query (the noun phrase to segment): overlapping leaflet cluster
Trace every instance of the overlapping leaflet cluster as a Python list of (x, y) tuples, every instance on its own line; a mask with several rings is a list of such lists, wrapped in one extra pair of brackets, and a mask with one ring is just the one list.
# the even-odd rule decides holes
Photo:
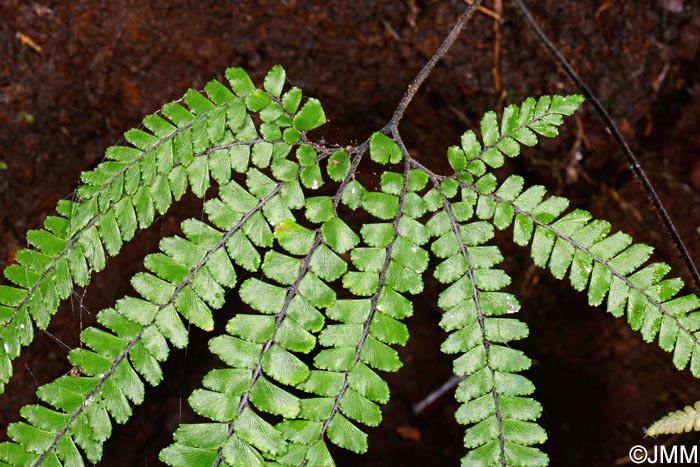
[[(461, 354), (454, 362), (454, 374), (465, 377), (459, 384), (455, 397), (462, 403), (456, 414), (459, 423), (472, 425), (465, 434), (464, 443), (471, 451), (461, 460), (464, 466), (547, 465), (548, 457), (532, 445), (544, 442), (547, 434), (535, 422), (542, 410), (539, 403), (528, 397), (534, 390), (534, 384), (517, 373), (529, 368), (532, 362), (520, 351), (510, 347), (510, 343), (528, 336), (528, 329), (524, 322), (508, 316), (519, 311), (520, 305), (513, 295), (500, 291), (511, 282), (505, 271), (493, 268), (504, 259), (496, 245), (486, 245), (494, 236), (494, 225), (484, 220), (486, 205), (478, 200), (478, 194), (492, 191), (496, 181), (492, 174), (485, 174), (488, 166), (495, 168), (502, 166), (506, 156), (515, 157), (520, 153), (520, 144), (533, 145), (537, 143), (537, 134), (548, 137), (555, 136), (563, 115), (570, 115), (580, 102), (576, 96), (568, 98), (555, 96), (553, 102), (548, 96), (539, 100), (529, 99), (520, 106), (507, 107), (499, 125), (495, 112), (488, 112), (481, 121), (482, 146), (474, 132), (466, 132), (461, 139), (461, 147), (451, 147), (448, 152), (448, 160), (456, 173), (456, 177), (433, 177), (434, 191), (433, 202), (439, 211), (426, 223), (434, 240), (431, 246), (433, 254), (441, 260), (435, 270), (437, 281), (449, 285), (439, 296), (438, 304), (445, 312), (439, 325), (451, 334), (441, 347), (444, 353)], [(474, 177), (481, 177), (474, 183)]]
[[(211, 177), (219, 183), (219, 197), (205, 203), (213, 226), (190, 218), (181, 225), (185, 237), (164, 238), (160, 245), (161, 252), (146, 256), (145, 265), (150, 272), (135, 275), (131, 282), (139, 297), (124, 297), (112, 308), (104, 309), (96, 316), (102, 328), (87, 328), (81, 335), (82, 345), (70, 353), (69, 361), (80, 369), (83, 376), (63, 376), (39, 389), (37, 394), (46, 405), (25, 406), (21, 412), (26, 421), (11, 424), (7, 431), (13, 442), (0, 443), (0, 465), (23, 466), (35, 465), (84, 466), (83, 453), (90, 462), (100, 461), (103, 443), (111, 434), (111, 419), (123, 424), (131, 415), (131, 404), (142, 403), (144, 391), (143, 379), (155, 386), (162, 378), (160, 363), (168, 357), (169, 343), (184, 348), (188, 335), (182, 319), (211, 332), (214, 326), (211, 310), (223, 306), (225, 289), (235, 286), (237, 275), (234, 266), (255, 271), (261, 262), (256, 247), (270, 247), (273, 227), (293, 217), (292, 210), (302, 208), (304, 201), (301, 183), (312, 184), (304, 173), (317, 171), (317, 163), (300, 165), (286, 158), (305, 132), (322, 124), (326, 119), (318, 101), (310, 99), (300, 109), (301, 91), (294, 87), (281, 96), (285, 78), (284, 69), (275, 66), (265, 78), (264, 89), (257, 89), (242, 69), (228, 69), (226, 74), (233, 91), (213, 80), (205, 88), (206, 96), (190, 90), (183, 99), (187, 107), (176, 103), (166, 105), (159, 115), (146, 116), (143, 123), (153, 134), (138, 130), (127, 132), (127, 140), (142, 148), (118, 147), (108, 149), (108, 160), (84, 177), (87, 184), (78, 189), (83, 202), (70, 204), (73, 213), (81, 213), (79, 227), (71, 227), (72, 217), (49, 219), (47, 225), (65, 225), (65, 229), (52, 229), (55, 238), (63, 238), (68, 245), (61, 250), (39, 245), (43, 255), (54, 253), (53, 262), (68, 261), (64, 288), (87, 281), (89, 267), (102, 267), (106, 250), (114, 255), (137, 228), (151, 224), (155, 211), (162, 212), (190, 186), (200, 198), (208, 190)], [(38, 266), (22, 263), (5, 273), (14, 281)], [(34, 315), (32, 305), (16, 302), (17, 316), (26, 316), (27, 306)], [(72, 256), (78, 256), (86, 267), (73, 270)], [(21, 289), (4, 287), (3, 294), (20, 294)], [(245, 188), (230, 178), (236, 174), (244, 180)], [(6, 329), (11, 329), (18, 322), (9, 320)], [(81, 235), (91, 236), (84, 246)], [(263, 173), (271, 166), (275, 175)], [(27, 249), (26, 256), (40, 255)], [(115, 224), (104, 224), (105, 219), (113, 219)]]
[[(34, 247), (16, 251), (16, 263), (7, 267), (3, 273), (15, 286), (0, 285), (0, 394), (12, 373), (12, 360), (19, 355), (20, 348), (33, 340), (34, 328), (45, 329), (61, 301), (70, 296), (73, 286), (87, 286), (91, 272), (104, 269), (106, 257), (118, 254), (123, 243), (133, 237), (136, 230), (150, 226), (156, 214), (162, 214), (190, 188), (195, 195), (202, 197), (212, 178), (220, 182), (228, 180), (231, 170), (246, 171), (253, 143), (283, 139), (291, 145), (299, 140), (299, 132), (320, 122), (312, 121), (321, 105), (315, 100), (309, 101), (306, 112), (296, 116), (296, 124), (292, 125), (290, 113), (300, 103), (301, 91), (295, 88), (286, 93), (283, 102), (273, 102), (266, 90), (256, 90), (243, 70), (229, 69), (226, 73), (236, 94), (215, 80), (205, 87), (206, 97), (190, 90), (181, 101), (167, 104), (157, 113), (143, 118), (144, 130), (132, 129), (123, 135), (130, 146), (116, 146), (106, 149), (105, 160), (93, 170), (80, 175), (83, 183), (77, 191), (79, 201), (60, 200), (57, 207), (57, 215), (46, 218), (44, 229), (28, 231), (27, 242)], [(281, 90), (284, 83), (284, 71), (279, 66), (269, 74), (266, 85), (274, 91)], [(256, 112), (262, 122), (258, 132), (249, 112)], [(266, 158), (266, 146), (261, 146), (253, 156)]]
[[(503, 229), (513, 225), (513, 241), (520, 246), (530, 246), (533, 262), (540, 267), (549, 269), (554, 277), (561, 279), (567, 276), (575, 290), (587, 291), (589, 304), (597, 306), (605, 302), (607, 311), (617, 318), (625, 315), (632, 329), (640, 331), (645, 341), (650, 342), (658, 338), (660, 347), (673, 354), (673, 361), (679, 370), (690, 364), (690, 370), (696, 377), (700, 376), (700, 311), (700, 301), (694, 293), (676, 297), (684, 284), (679, 278), (665, 278), (672, 268), (664, 263), (647, 263), (653, 248), (643, 244), (634, 244), (630, 236), (622, 232), (610, 234), (611, 226), (607, 221), (593, 220), (589, 212), (578, 209), (562, 215), (569, 203), (567, 199), (555, 196), (545, 199), (546, 188), (537, 185), (524, 190), (524, 180), (518, 176), (511, 176), (499, 186), (494, 175), (485, 174), (473, 183), (470, 177), (458, 177), (459, 185), (473, 192), (476, 204), (476, 215), (481, 219), (489, 221), (497, 228)], [(551, 102), (550, 113), (553, 108), (569, 114), (575, 101), (560, 100), (555, 97)], [(540, 98), (537, 107), (544, 100), (549, 102), (549, 98)], [(506, 108), (503, 126), (509, 113)]]
[(453, 185), (442, 182), (443, 208), (428, 223), (432, 235), (438, 238), (431, 244), (434, 254), (443, 259), (435, 271), (437, 280), (450, 286), (440, 294), (438, 304), (445, 312), (439, 325), (451, 334), (441, 347), (444, 352), (462, 354), (454, 361), (454, 374), (467, 377), (458, 385), (456, 397), (462, 404), (456, 415), (459, 423), (475, 425), (468, 429), (464, 439), (465, 446), (473, 449), (463, 460), (463, 465), (546, 465), (548, 459), (536, 449), (527, 446), (544, 442), (546, 438), (544, 431), (532, 421), (540, 416), (541, 408), (539, 404), (526, 396), (534, 391), (533, 383), (516, 373), (530, 368), (530, 360), (520, 351), (510, 347), (508, 343), (527, 337), (528, 329), (524, 323), (507, 315), (518, 311), (519, 305), (514, 296), (499, 291), (510, 283), (510, 278), (501, 270), (493, 267), (503, 259), (497, 247), (483, 245), (493, 237), (494, 229), (488, 222), (472, 220), (473, 206), (468, 191), (462, 201), (450, 202), (456, 191)]
[[(428, 254), (420, 245), (428, 241), (428, 229), (417, 221), (428, 207), (417, 192), (425, 186), (428, 176), (416, 169), (405, 174), (384, 172), (380, 192), (369, 191), (353, 178), (347, 154), (339, 150), (328, 159), (327, 174), (340, 185), (334, 196), (307, 197), (305, 204), (305, 227), (290, 219), (276, 226), (274, 234), (280, 249), (267, 251), (261, 266), (264, 279), (250, 278), (240, 288), (241, 299), (261, 314), (238, 314), (228, 323), (226, 335), (213, 338), (209, 346), (230, 368), (211, 371), (204, 380), (205, 389), (196, 391), (189, 400), (197, 412), (215, 422), (182, 426), (175, 434), (176, 443), (163, 451), (162, 458), (171, 466), (204, 465), (258, 466), (267, 465), (334, 465), (326, 442), (358, 452), (367, 450), (366, 434), (355, 424), (378, 425), (381, 419), (379, 404), (389, 401), (388, 386), (375, 371), (395, 371), (402, 365), (392, 345), (405, 343), (409, 333), (400, 320), (412, 314), (412, 304), (403, 294), (423, 291), (422, 272), (427, 268)], [(373, 160), (399, 162), (403, 157), (395, 143), (379, 133), (372, 140), (370, 154)], [(357, 233), (337, 216), (339, 204), (364, 211), (379, 222), (365, 223)], [(303, 145), (296, 150), (299, 161), (315, 161), (317, 156), (310, 147)], [(335, 282), (356, 298), (340, 298), (328, 284)], [(312, 365), (306, 365), (299, 355), (312, 352), (316, 346)], [(283, 420), (273, 426), (261, 414), (281, 416)], [(349, 263), (340, 256), (349, 254)]]
[[(293, 466), (334, 465), (326, 445), (326, 439), (339, 446), (360, 453), (367, 451), (367, 435), (357, 427), (356, 422), (376, 427), (382, 419), (379, 404), (389, 401), (389, 388), (376, 371), (397, 371), (402, 364), (392, 345), (404, 345), (408, 338), (407, 327), (400, 321), (412, 314), (413, 308), (406, 294), (415, 295), (423, 290), (422, 274), (428, 266), (428, 253), (422, 247), (428, 240), (427, 228), (417, 221), (427, 210), (427, 205), (418, 193), (425, 185), (427, 177), (419, 170), (410, 170), (405, 162), (403, 174), (387, 171), (382, 174), (380, 191), (371, 191), (356, 181), (349, 182), (342, 194), (342, 202), (352, 209), (362, 209), (370, 217), (360, 230), (359, 235), (348, 233), (348, 241), (340, 248), (332, 246), (339, 254), (350, 250), (349, 271), (342, 277), (342, 286), (354, 297), (337, 300), (324, 311), (330, 322), (319, 335), (319, 345), (324, 348), (316, 354), (309, 378), (297, 387), (305, 393), (301, 403), (301, 410), (294, 420), (285, 420), (277, 426), (291, 443), (287, 454), (279, 459), (280, 464)], [(375, 134), (370, 143), (370, 156), (376, 163), (399, 162), (404, 158), (395, 143), (382, 134)]]
[[(610, 234), (611, 226), (607, 221), (593, 220), (589, 212), (578, 209), (562, 215), (568, 206), (568, 199), (556, 196), (545, 198), (546, 190), (539, 185), (524, 189), (524, 179), (512, 175), (499, 185), (495, 176), (485, 172), (484, 163), (496, 169), (504, 163), (497, 150), (510, 157), (519, 154), (514, 141), (529, 145), (537, 143), (535, 132), (545, 136), (554, 136), (562, 115), (570, 115), (583, 99), (579, 96), (527, 99), (519, 109), (513, 105), (505, 109), (499, 130), (495, 114), (487, 113), (481, 123), (483, 148), (469, 131), (462, 138), (462, 148), (450, 148), (450, 163), (457, 173), (454, 179), (463, 192), (463, 197), (475, 210), (475, 216), (485, 222), (478, 235), (485, 239), (490, 236), (491, 224), (500, 230), (513, 226), (513, 241), (520, 246), (530, 246), (532, 259), (536, 266), (548, 269), (558, 280), (567, 277), (577, 291), (587, 291), (589, 304), (596, 306), (606, 302), (607, 311), (618, 318), (625, 315), (632, 329), (640, 331), (644, 340), (648, 342), (658, 339), (660, 347), (673, 354), (673, 362), (679, 370), (690, 364), (690, 371), (700, 378), (700, 301), (694, 293), (677, 297), (684, 284), (679, 278), (665, 278), (671, 268), (665, 263), (647, 263), (653, 248), (642, 244), (633, 244), (631, 236), (620, 232)], [(487, 443), (465, 456), (466, 465), (544, 465), (547, 459), (532, 451), (508, 451), (507, 418), (502, 413), (497, 417), (499, 430), (488, 427), (488, 417), (467, 432), (466, 444), (480, 438), (480, 433), (490, 433), (484, 439), (494, 443), (498, 437), (501, 445), (501, 461), (496, 463), (496, 449)], [(655, 435), (682, 425), (686, 430), (696, 425), (696, 411), (688, 409), (672, 414), (651, 427), (648, 432)], [(500, 395), (504, 391), (492, 382), (477, 392), (478, 383), (469, 377), (461, 383), (457, 395), (479, 393), (489, 389)], [(521, 398), (516, 409), (517, 417), (535, 417), (541, 409), (532, 401), (524, 402)], [(541, 433), (532, 428), (515, 430), (514, 439), (536, 442)], [(478, 421), (484, 415), (483, 402), (469, 409), (468, 421)], [(515, 338), (524, 337), (526, 330), (512, 324), (504, 334)], [(514, 310), (510, 299), (496, 308), (497, 314)], [(522, 379), (515, 392), (528, 395), (532, 390)], [(499, 413), (499, 399), (489, 413)], [(521, 358), (519, 366), (528, 367), (530, 363)], [(539, 121), (536, 126), (527, 125), (528, 120)]]
[[(528, 335), (527, 325), (511, 316), (520, 306), (516, 298), (503, 290), (511, 280), (497, 265), (504, 259), (492, 241), (495, 229), (513, 228), (514, 243), (531, 248), (533, 261), (560, 279), (568, 276), (575, 290), (586, 290), (592, 306), (607, 300), (607, 310), (617, 317), (626, 313), (630, 326), (674, 354), (673, 363), (700, 376), (700, 301), (694, 294), (675, 298), (683, 284), (679, 279), (664, 279), (670, 267), (657, 263), (644, 266), (652, 251), (623, 233), (609, 234), (610, 225), (579, 209), (563, 215), (569, 201), (559, 197), (546, 198), (543, 187), (524, 188), (524, 179), (513, 175), (500, 184), (490, 171), (543, 137), (556, 137), (558, 125), (582, 103), (581, 96), (531, 98), (505, 109), (500, 120), (490, 111), (481, 119), (480, 136), (469, 130), (447, 154), (453, 175), (437, 175), (408, 154), (397, 130), (374, 134), (366, 145), (337, 151), (309, 141), (305, 133), (326, 122), (320, 103), (312, 98), (303, 104), (297, 87), (284, 92), (285, 72), (279, 65), (271, 70), (258, 90), (242, 69), (226, 70), (230, 88), (216, 81), (145, 118), (143, 130), (130, 130), (124, 138), (132, 145), (108, 148), (107, 160), (83, 175), (77, 202), (62, 201), (44, 228), (27, 234), (33, 248), (21, 250), (4, 274), (15, 286), (0, 286), (0, 387), (11, 377), (11, 362), (32, 339), (34, 325), (43, 330), (60, 302), (82, 285), (141, 228), (147, 227), (189, 189), (202, 198), (216, 180), (217, 195), (204, 203), (207, 221), (188, 219), (181, 224), (183, 235), (162, 239), (159, 251), (144, 258), (147, 272), (136, 274), (130, 282), (138, 295), (125, 297), (97, 315), (99, 325), (82, 331), (80, 347), (70, 352), (69, 362), (80, 370), (80, 376), (64, 375), (37, 390), (41, 403), (22, 408), (23, 421), (9, 425), (10, 442), (0, 443), (0, 466), (80, 466), (99, 461), (113, 422), (124, 423), (143, 400), (146, 383), (159, 385), (170, 346), (184, 347), (188, 341), (187, 322), (211, 332), (214, 328), (213, 310), (223, 307), (229, 289), (239, 296), (241, 310), (228, 323), (224, 333), (210, 338), (209, 349), (223, 361), (188, 398), (192, 408), (207, 421), (181, 425), (159, 457), (171, 467), (334, 466), (329, 443), (359, 453), (367, 451), (367, 435), (360, 426), (378, 426), (390, 389), (379, 374), (402, 366), (395, 346), (405, 344), (409, 334), (403, 320), (414, 312), (410, 296), (422, 292), (431, 254), (436, 260), (435, 277), (444, 287), (437, 303), (444, 312), (440, 324), (449, 334), (441, 349), (456, 356), (453, 373), (464, 377), (457, 390), (457, 421), (466, 425), (464, 466), (545, 466), (549, 459), (537, 447), (547, 436), (536, 422), (543, 408), (531, 397), (535, 386), (519, 373), (530, 368), (530, 360), (510, 344)], [(373, 163), (392, 166), (382, 170), (378, 190), (364, 186), (354, 177), (366, 147)], [(654, 434), (697, 424), (697, 408), (674, 414), (650, 429)], [(365, 221), (354, 227), (343, 219), (349, 210), (361, 212)]]

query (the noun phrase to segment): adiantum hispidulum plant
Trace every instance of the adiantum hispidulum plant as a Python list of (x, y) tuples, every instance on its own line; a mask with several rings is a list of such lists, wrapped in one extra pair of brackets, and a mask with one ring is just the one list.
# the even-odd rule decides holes
[[(4, 270), (8, 283), (0, 288), (0, 384), (12, 377), (12, 362), (32, 340), (35, 329), (46, 329), (60, 302), (105, 266), (107, 259), (189, 190), (201, 199), (215, 181), (217, 195), (204, 202), (205, 220), (189, 219), (181, 223), (182, 235), (161, 239), (158, 251), (144, 257), (145, 270), (130, 279), (135, 293), (96, 314), (98, 324), (81, 331), (81, 345), (68, 354), (68, 363), (79, 370), (38, 388), (39, 403), (23, 407), (22, 420), (8, 426), (9, 441), (0, 444), (0, 466), (82, 466), (100, 460), (114, 423), (125, 423), (144, 398), (145, 387), (159, 385), (170, 348), (187, 345), (189, 324), (213, 333), (213, 310), (223, 307), (227, 291), (235, 291), (241, 310), (227, 323), (224, 334), (212, 336), (208, 348), (222, 360), (188, 399), (202, 422), (181, 425), (159, 458), (171, 467), (334, 466), (330, 444), (359, 453), (367, 451), (367, 436), (362, 427), (379, 425), (390, 391), (382, 375), (402, 367), (396, 348), (410, 338), (404, 319), (414, 313), (413, 298), (422, 292), (430, 257), (439, 260), (433, 275), (442, 288), (437, 305), (444, 311), (439, 325), (448, 333), (441, 350), (454, 356), (454, 374), (463, 378), (456, 390), (458, 421), (466, 426), (464, 466), (547, 466), (549, 458), (537, 447), (548, 437), (537, 421), (543, 408), (531, 397), (535, 386), (522, 373), (532, 365), (529, 358), (511, 344), (528, 336), (528, 326), (517, 318), (518, 298), (505, 291), (511, 278), (497, 266), (504, 259), (493, 239), (496, 230), (511, 229), (514, 243), (530, 249), (533, 262), (587, 295), (589, 303), (625, 319), (646, 339), (673, 353), (673, 364), (700, 377), (700, 302), (694, 294), (678, 296), (683, 284), (664, 263), (647, 263), (652, 250), (583, 210), (568, 210), (568, 201), (513, 175), (501, 181), (491, 172), (543, 137), (556, 137), (560, 124), (584, 101), (580, 95), (531, 98), (482, 117), (479, 134), (468, 130), (446, 154), (453, 173), (441, 176), (409, 155), (395, 126), (384, 129), (359, 146), (341, 149), (313, 142), (308, 134), (327, 120), (317, 99), (303, 100), (299, 88), (285, 89), (285, 71), (276, 65), (258, 88), (240, 67), (226, 70), (227, 85), (215, 80), (143, 119), (143, 128), (125, 132), (126, 145), (107, 148), (104, 162), (82, 175), (76, 201), (62, 200), (42, 228), (27, 233), (28, 248), (16, 252), (16, 262)], [(652, 434), (698, 426), (697, 407), (673, 414), (648, 430)], [(364, 185), (354, 175), (366, 154), (381, 170), (377, 190)], [(347, 210), (362, 211), (365, 221), (358, 226), (346, 219)]]

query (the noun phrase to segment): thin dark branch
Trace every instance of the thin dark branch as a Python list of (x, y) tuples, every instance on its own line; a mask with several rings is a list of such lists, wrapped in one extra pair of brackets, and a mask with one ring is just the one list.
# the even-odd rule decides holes
[(425, 409), (431, 405), (446, 393), (459, 384), (465, 377), (453, 375), (444, 383), (438, 388), (430, 393), (420, 401), (413, 405), (413, 413), (416, 415), (420, 415)]
[(441, 45), (412, 81), (402, 99), (398, 105), (391, 119), (387, 125), (382, 131), (389, 132), (397, 128), (401, 120), (406, 109), (423, 83), (431, 73), (435, 66), (448, 51), (459, 36), (462, 30), (471, 18), (483, 0), (475, 0), (460, 17), (450, 32)]
[(533, 31), (550, 54), (577, 86), (589, 101), (621, 150), (634, 173), (641, 183), (664, 227), (677, 249), (691, 274), (694, 286), (696, 292), (700, 291), (700, 275), (686, 247), (669, 215), (655, 191), (644, 170), (624, 139), (610, 116), (590, 88), (576, 72), (538, 25), (522, 0), (513, 0), (514, 4), (519, 8), (527, 24)]

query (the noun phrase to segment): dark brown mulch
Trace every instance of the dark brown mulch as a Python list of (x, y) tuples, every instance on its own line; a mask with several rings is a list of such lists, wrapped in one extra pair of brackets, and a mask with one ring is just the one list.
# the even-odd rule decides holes
[[(227, 66), (244, 66), (258, 81), (273, 64), (284, 64), (291, 82), (322, 101), (330, 121), (317, 135), (346, 145), (362, 141), (386, 122), (408, 83), (444, 37), (465, 3), (459, 1), (233, 2), (209, 0), (164, 2), (3, 0), (0, 7), (0, 159), (8, 164), (0, 174), (0, 267), (12, 261), (14, 250), (25, 246), (25, 230), (39, 226), (61, 197), (70, 197), (80, 172), (100, 162), (105, 147), (114, 143), (145, 114), (222, 74)], [(568, 2), (541, 0), (532, 9), (546, 31), (600, 97), (643, 163), (693, 256), (700, 259), (700, 156), (700, 5), (690, 0)], [(530, 373), (545, 409), (541, 422), (551, 437), (544, 447), (556, 466), (609, 466), (625, 457), (631, 445), (656, 443), (644, 438), (642, 428), (666, 412), (700, 399), (699, 383), (687, 371), (676, 372), (668, 355), (630, 330), (627, 324), (586, 305), (585, 298), (530, 264), (525, 251), (511, 247), (503, 234), (505, 267), (513, 277), (512, 291), (520, 297), (532, 335), (519, 346), (535, 360)], [(479, 13), (413, 102), (400, 128), (410, 149), (430, 167), (445, 168), (445, 147), (455, 143), (463, 130), (475, 127), (482, 112), (533, 95), (576, 91), (506, 1), (498, 67), (503, 92), (493, 91), (494, 21)], [(513, 161), (510, 168), (557, 193), (658, 249), (656, 258), (669, 262), (687, 279), (674, 250), (618, 150), (588, 106), (553, 140)], [(361, 458), (343, 452), (340, 465), (455, 465), (462, 452), (462, 430), (452, 419), (457, 404), (446, 396), (419, 417), (411, 416), (409, 407), (449, 377), (451, 361), (437, 350), (444, 336), (437, 328), (438, 310), (423, 304), (409, 321), (413, 339), (403, 351), (404, 369), (389, 377), (393, 390), (382, 427), (370, 430), (370, 452)], [(146, 402), (107, 445), (104, 466), (158, 465), (157, 452), (171, 441), (171, 432), (180, 420), (195, 420), (185, 400), (214, 362), (206, 352), (206, 336), (195, 332), (188, 352), (174, 352), (166, 368), (168, 382), (149, 392)], [(145, 232), (92, 281), (89, 291), (62, 307), (48, 331), (61, 342), (76, 347), (80, 329), (94, 322), (95, 312), (129, 291), (128, 277), (139, 268), (142, 257), (155, 248), (161, 232), (175, 232), (180, 219), (200, 213), (201, 206), (191, 200)], [(33, 402), (36, 387), (69, 370), (63, 346), (42, 333), (15, 364), (15, 374), (0, 405), (0, 427), (18, 419), (19, 406)], [(699, 435), (683, 435), (676, 442), (696, 446)]]

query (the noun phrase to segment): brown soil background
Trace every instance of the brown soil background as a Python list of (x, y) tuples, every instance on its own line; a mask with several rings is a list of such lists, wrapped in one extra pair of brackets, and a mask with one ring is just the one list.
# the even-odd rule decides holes
[[(70, 0), (64, 1), (0, 0), (0, 159), (8, 164), (0, 174), (0, 268), (12, 261), (14, 250), (25, 246), (25, 230), (40, 226), (59, 198), (72, 196), (80, 172), (100, 162), (105, 147), (120, 141), (121, 134), (164, 103), (180, 97), (189, 86), (200, 90), (209, 79), (221, 78), (227, 66), (243, 66), (259, 82), (272, 64), (283, 64), (291, 82), (322, 101), (330, 121), (317, 135), (332, 143), (351, 144), (362, 141), (387, 121), (409, 82), (438, 45), (465, 5), (459, 1), (271, 1), (237, 2), (217, 0), (159, 2)], [(700, 257), (700, 6), (693, 0), (587, 1), (541, 0), (532, 8), (537, 20), (605, 104), (644, 166), (695, 260)], [(686, 371), (676, 372), (668, 354), (645, 342), (624, 323), (586, 305), (585, 298), (530, 264), (525, 250), (513, 248), (502, 235), (506, 269), (513, 277), (512, 291), (520, 297), (532, 336), (518, 345), (535, 361), (529, 373), (537, 388), (536, 397), (545, 407), (541, 422), (550, 435), (545, 447), (555, 466), (609, 466), (625, 461), (630, 446), (673, 442), (693, 446), (700, 443), (697, 433), (658, 441), (644, 439), (642, 428), (667, 412), (700, 399), (700, 383)], [(503, 93), (494, 92), (494, 20), (478, 13), (444, 61), (440, 63), (407, 112), (401, 127), (408, 148), (431, 168), (445, 168), (445, 151), (464, 130), (476, 126), (483, 111), (533, 95), (574, 92), (574, 87), (540, 47), (509, 2), (505, 2), (499, 65)], [(588, 105), (562, 129), (560, 137), (514, 160), (507, 168), (572, 199), (573, 203), (656, 248), (656, 259), (670, 262), (687, 281), (687, 274), (622, 156)], [(450, 359), (439, 353), (438, 309), (422, 304), (409, 322), (413, 338), (401, 352), (405, 365), (399, 373), (389, 376), (392, 392), (382, 427), (370, 430), (370, 452), (361, 458), (344, 452), (337, 456), (339, 465), (390, 466), (457, 465), (463, 431), (452, 419), (457, 405), (448, 395), (416, 418), (409, 407), (450, 377)], [(173, 352), (165, 368), (167, 382), (148, 392), (146, 401), (106, 446), (104, 466), (153, 466), (179, 420), (196, 421), (185, 400), (206, 371), (218, 363), (206, 351), (207, 336), (194, 331), (188, 352)], [(95, 312), (129, 291), (128, 277), (139, 269), (143, 256), (156, 248), (161, 233), (176, 232), (180, 219), (201, 214), (201, 204), (190, 200), (143, 232), (104, 271), (93, 278), (90, 288), (60, 309), (48, 331), (71, 348), (79, 344), (79, 330), (93, 323)], [(35, 401), (35, 388), (69, 370), (63, 347), (41, 332), (15, 363), (15, 374), (0, 402), (1, 437), (7, 424), (18, 419), (21, 405)], [(234, 302), (221, 315), (234, 313)]]

